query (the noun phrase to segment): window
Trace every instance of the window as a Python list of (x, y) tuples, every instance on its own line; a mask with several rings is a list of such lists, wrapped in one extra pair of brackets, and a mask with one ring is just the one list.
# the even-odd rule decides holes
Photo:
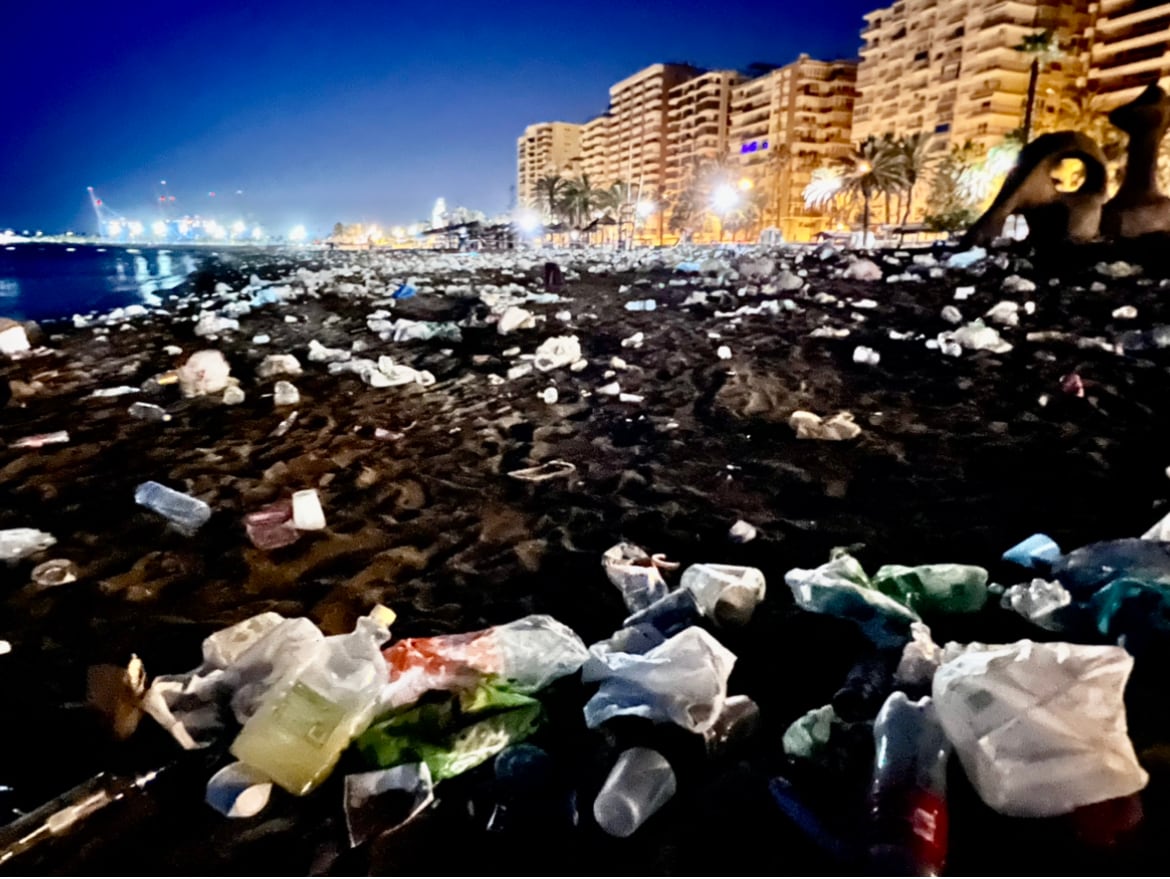
[(940, 134), (944, 133), (949, 132), (950, 128), (950, 123), (944, 123), (936, 126), (934, 130), (936, 134)]

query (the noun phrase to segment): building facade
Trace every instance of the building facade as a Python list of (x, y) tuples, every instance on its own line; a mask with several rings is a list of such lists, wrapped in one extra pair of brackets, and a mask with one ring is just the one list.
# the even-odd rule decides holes
[(700, 74), (673, 87), (669, 92), (667, 115), (667, 148), (663, 191), (666, 201), (670, 201), (690, 185), (694, 172), (706, 163), (719, 160), (727, 155), (731, 112), (732, 91), (744, 78), (739, 72), (727, 70), (717, 70)]
[(520, 207), (535, 208), (540, 207), (536, 184), (543, 177), (550, 175), (566, 177), (575, 176), (581, 171), (582, 125), (563, 122), (530, 124), (517, 142), (517, 202)]
[(1099, 96), (1096, 109), (1107, 110), (1133, 99), (1147, 86), (1170, 74), (1170, 2), (1150, 2), (1146, 0), (1099, 0), (1094, 5), (1094, 20), (1090, 37), (1090, 66), (1088, 78), (1088, 94)]
[(1051, 29), (1065, 53), (1060, 59), (1043, 65), (1036, 96), (1034, 125), (1059, 112), (1062, 91), (1086, 77), (1090, 18), (1088, 0), (899, 0), (894, 5), (867, 13), (857, 79), (858, 96), (853, 117), (854, 141), (889, 134), (899, 137), (922, 131), (934, 137), (933, 149), (941, 153), (950, 146), (970, 142), (990, 148), (1023, 124), (1032, 57), (1015, 49), (1027, 35)]
[(604, 184), (607, 172), (607, 158), (609, 123), (610, 118), (607, 112), (587, 121), (582, 127), (582, 135), (581, 170), (595, 187)]
[(803, 191), (815, 169), (850, 153), (853, 113), (856, 94), (857, 64), (851, 61), (821, 61), (802, 54), (796, 61), (733, 87), (732, 94), (727, 159), (761, 191), (756, 194), (764, 225), (778, 227), (788, 241), (807, 241), (824, 228), (826, 222), (819, 212), (809, 212), (804, 206)]
[(628, 185), (638, 200), (660, 202), (665, 190), (669, 134), (668, 117), (670, 92), (673, 88), (703, 72), (695, 67), (679, 64), (654, 64), (611, 86), (609, 91), (610, 103), (607, 126), (604, 172), (598, 182), (605, 187), (619, 181)]

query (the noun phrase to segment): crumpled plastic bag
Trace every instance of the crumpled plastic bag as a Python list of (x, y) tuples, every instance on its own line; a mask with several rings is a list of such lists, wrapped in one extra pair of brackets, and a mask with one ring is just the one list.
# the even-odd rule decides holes
[(370, 839), (402, 828), (425, 810), (434, 800), (434, 783), (428, 766), (424, 763), (398, 765), (392, 768), (347, 775), (344, 781), (344, 798), (346, 823), (351, 847), (359, 846)]
[(849, 412), (841, 412), (824, 419), (814, 413), (798, 409), (789, 417), (789, 424), (795, 432), (797, 439), (810, 439), (836, 441), (855, 439), (861, 432), (861, 428), (854, 423), (854, 415)]
[(642, 548), (630, 543), (623, 542), (613, 546), (603, 554), (602, 563), (608, 579), (621, 591), (628, 610), (633, 613), (643, 610), (666, 596), (669, 589), (652, 557)]
[(229, 710), (241, 726), (255, 713), (269, 688), (319, 646), (326, 636), (307, 618), (287, 619), (275, 612), (266, 612), (211, 635), (203, 641), (203, 662), (197, 669), (184, 674), (155, 677), (143, 699), (142, 708), (171, 734), (185, 750), (208, 747), (226, 730)]
[(472, 769), (512, 744), (522, 741), (536, 731), (543, 717), (542, 705), (533, 697), (502, 686), (482, 683), (456, 696), (452, 694), (439, 701), (425, 700), (413, 706), (395, 709), (376, 720), (356, 740), (357, 747), (368, 763), (382, 768), (422, 761), (436, 783)]
[(1060, 583), (1039, 578), (1035, 578), (1028, 583), (1016, 584), (1006, 590), (1001, 599), (1001, 607), (1014, 611), (1038, 626), (1051, 631), (1061, 631), (1067, 625), (1060, 612), (1071, 605), (1072, 596)]
[(934, 641), (929, 627), (922, 623), (911, 623), (911, 640), (904, 645), (902, 654), (894, 674), (894, 680), (897, 685), (907, 687), (923, 686), (929, 684), (942, 661), (942, 651)]
[(210, 349), (194, 352), (176, 372), (183, 396), (188, 398), (221, 392), (228, 386), (231, 369), (223, 354), (219, 350)]
[(429, 691), (463, 692), (472, 690), (488, 681), (522, 694), (537, 692), (559, 678), (577, 671), (589, 656), (583, 641), (571, 629), (550, 616), (534, 614), (509, 623), (470, 633), (400, 640), (382, 652), (390, 668), (390, 680), (379, 697), (378, 712), (411, 705)]
[(582, 350), (578, 337), (573, 335), (553, 337), (545, 340), (535, 351), (533, 363), (537, 370), (544, 372), (570, 365), (582, 358)]
[(584, 682), (601, 681), (601, 688), (583, 707), (587, 726), (593, 728), (616, 716), (631, 715), (659, 722), (672, 722), (692, 732), (703, 733), (716, 723), (727, 697), (727, 682), (736, 659), (735, 655), (702, 628), (692, 626), (640, 655), (608, 651), (605, 642), (591, 647), (589, 659), (582, 670)]
[(910, 567), (899, 565), (883, 565), (873, 576), (871, 582), (873, 587), (919, 613), (941, 612), (952, 613), (964, 613), (979, 611), (986, 604), (988, 572), (981, 567), (955, 564), (929, 564)]
[(835, 551), (830, 561), (815, 569), (792, 569), (785, 574), (785, 581), (792, 591), (797, 606), (812, 612), (828, 614), (855, 621), (877, 647), (894, 647), (903, 645), (910, 637), (910, 624), (921, 620), (914, 611), (873, 588), (864, 570), (856, 559), (841, 551)]
[(1066, 814), (1082, 806), (1135, 793), (1145, 787), (1149, 777), (1138, 763), (1127, 729), (1123, 692), (1133, 665), (1133, 657), (1119, 647), (1022, 641), (1006, 645), (969, 645), (962, 654), (944, 662), (935, 674), (932, 689), (937, 714), (971, 781), (984, 802), (1002, 814), (1019, 817), (1045, 817)]

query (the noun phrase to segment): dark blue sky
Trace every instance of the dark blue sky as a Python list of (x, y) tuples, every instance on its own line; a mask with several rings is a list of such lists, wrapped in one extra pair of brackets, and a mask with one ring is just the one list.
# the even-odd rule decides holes
[(709, 67), (742, 67), (753, 61), (787, 62), (803, 51), (817, 57), (854, 57), (864, 12), (885, 4), (871, 0), (751, 2), (744, 0), (598, 3), (512, 0), (250, 2), (14, 0), (5, 4), (0, 52), (0, 227), (93, 230), (85, 189), (90, 184), (119, 212), (151, 220), (160, 179), (184, 210), (232, 219), (239, 214), (279, 231), (301, 221), (314, 233), (338, 220), (395, 223), (428, 216), (435, 197), (493, 213), (506, 209), (515, 173), (515, 140), (533, 121), (582, 121), (606, 109), (608, 86), (646, 65), (672, 59)]

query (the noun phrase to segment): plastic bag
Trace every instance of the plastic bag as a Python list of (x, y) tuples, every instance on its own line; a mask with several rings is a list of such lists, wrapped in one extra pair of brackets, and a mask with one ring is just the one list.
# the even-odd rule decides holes
[(536, 692), (560, 677), (576, 672), (589, 656), (582, 640), (569, 628), (548, 615), (529, 615), (513, 622), (475, 632), (425, 638), (404, 639), (387, 648), (383, 654), (390, 668), (390, 682), (383, 688), (378, 707), (382, 711), (412, 704), (428, 691), (469, 691), (489, 680), (521, 694)]
[(1149, 776), (1139, 765), (1128, 735), (1123, 693), (1134, 659), (1120, 647), (1022, 641), (1007, 645), (970, 645), (962, 654), (943, 663), (933, 678), (933, 696), (938, 716), (971, 781), (985, 803), (1002, 814), (1021, 817), (1046, 817), (1068, 813), (1081, 806), (1128, 795), (1144, 788)]
[(615, 716), (632, 715), (662, 722), (671, 721), (692, 732), (703, 733), (714, 724), (722, 711), (727, 695), (727, 681), (737, 657), (704, 630), (697, 627), (691, 627), (640, 655), (595, 649), (583, 669), (583, 681), (601, 681), (601, 687), (584, 707), (587, 727), (594, 728)]
[(641, 548), (633, 544), (623, 542), (612, 547), (603, 554), (602, 563), (608, 578), (621, 591), (627, 607), (632, 614), (647, 608), (667, 595), (668, 587), (652, 557)]
[(837, 551), (829, 562), (815, 569), (792, 569), (784, 575), (798, 606), (809, 611), (828, 614), (854, 620), (877, 647), (902, 646), (910, 637), (909, 624), (920, 620), (915, 612), (873, 588), (861, 565), (849, 554)]

